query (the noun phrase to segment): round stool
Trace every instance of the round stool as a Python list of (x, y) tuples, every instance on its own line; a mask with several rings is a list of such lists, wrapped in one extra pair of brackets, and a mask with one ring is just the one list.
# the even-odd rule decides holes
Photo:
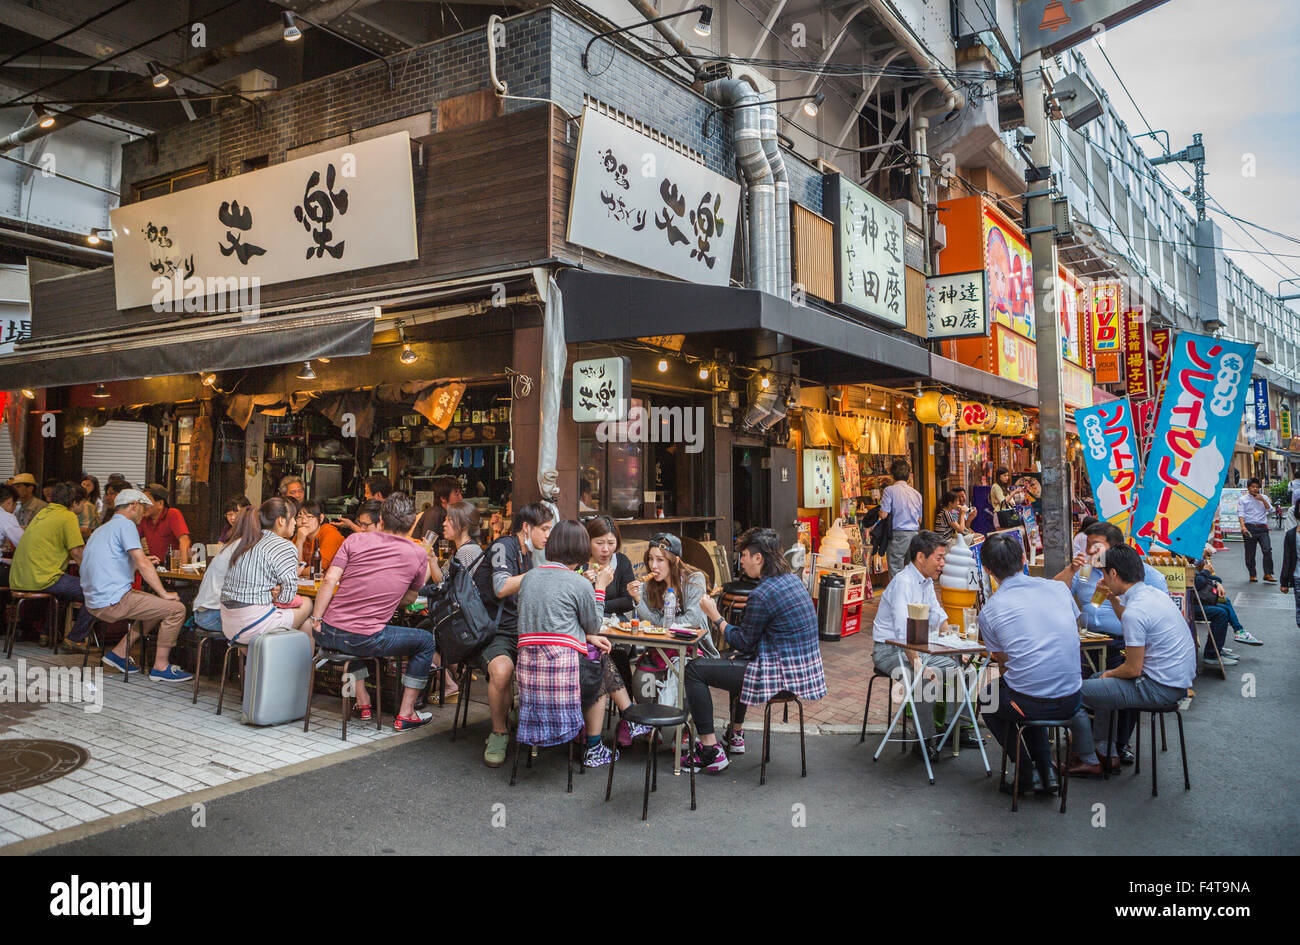
[[(640, 703), (631, 705), (623, 714), (623, 719), (632, 724), (639, 724), (653, 728), (653, 733), (648, 741), (642, 821), (648, 820), (648, 804), (650, 792), (657, 790), (657, 748), (662, 742), (662, 729), (673, 728), (687, 724), (688, 716), (686, 710), (656, 703)], [(617, 752), (610, 762), (605, 801), (610, 801)], [(696, 810), (695, 770), (692, 765), (690, 772), (691, 800), (690, 810)], [(691, 742), (694, 743), (694, 726), (691, 725)]]
[(58, 598), (49, 593), (20, 591), (11, 589), (8, 595), (15, 601), (7, 630), (5, 659), (11, 658), (24, 604), (29, 601), (46, 601), (50, 625), (50, 636), (55, 642), (55, 647), (57, 652), (57, 636)]

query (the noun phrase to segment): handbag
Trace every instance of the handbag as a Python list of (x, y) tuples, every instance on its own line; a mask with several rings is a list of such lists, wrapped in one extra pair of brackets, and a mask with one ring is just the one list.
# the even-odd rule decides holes
[(596, 699), (599, 695), (604, 675), (602, 661), (597, 650), (597, 659), (592, 659), (588, 654), (579, 660), (579, 677), (581, 693), (581, 699), (584, 705), (588, 704)]
[(998, 524), (1002, 528), (1011, 528), (1019, 526), (1023, 524), (1022, 517), (1018, 509), (1013, 508), (996, 511)]

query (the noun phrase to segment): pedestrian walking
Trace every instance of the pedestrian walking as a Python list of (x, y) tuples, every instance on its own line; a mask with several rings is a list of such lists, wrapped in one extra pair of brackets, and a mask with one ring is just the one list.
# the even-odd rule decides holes
[(1256, 545), (1262, 552), (1265, 583), (1275, 583), (1274, 566), (1268, 522), (1268, 515), (1272, 511), (1271, 504), (1261, 493), (1262, 485), (1260, 478), (1253, 478), (1248, 481), (1246, 494), (1241, 496), (1238, 503), (1238, 513), (1243, 525), (1245, 563), (1249, 576), (1249, 582), (1257, 582), (1256, 565)]

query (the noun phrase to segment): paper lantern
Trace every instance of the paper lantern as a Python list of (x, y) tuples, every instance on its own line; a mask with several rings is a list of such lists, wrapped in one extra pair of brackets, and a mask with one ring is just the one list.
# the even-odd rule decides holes
[(932, 391), (921, 395), (916, 399), (914, 409), (917, 420), (923, 423), (944, 426), (952, 424), (957, 415), (958, 405), (956, 399), (948, 395), (943, 395), (936, 391)]

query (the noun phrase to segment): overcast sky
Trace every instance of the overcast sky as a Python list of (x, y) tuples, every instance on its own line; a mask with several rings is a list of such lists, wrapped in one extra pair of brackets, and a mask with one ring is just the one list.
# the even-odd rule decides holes
[[(1300, 4), (1297, 0), (1170, 0), (1162, 5), (1105, 33), (1105, 52), (1153, 128), (1168, 130), (1174, 152), (1189, 145), (1194, 132), (1202, 133), (1207, 156), (1207, 190), (1229, 213), (1300, 239)], [(1270, 292), (1276, 291), (1280, 271), (1286, 279), (1300, 274), (1300, 245), (1247, 227), (1265, 246), (1283, 258), (1232, 252), (1233, 260)], [(1134, 135), (1148, 130), (1093, 42), (1079, 49), (1110, 94), (1111, 101)], [(1229, 219), (1210, 213), (1223, 230), (1225, 248), (1242, 247), (1259, 252), (1262, 248)], [(1178, 165), (1166, 165), (1167, 177), (1181, 190), (1192, 182)], [(1148, 155), (1159, 154), (1162, 148), (1142, 139)], [(1254, 177), (1244, 174), (1249, 155), (1254, 155)], [(1300, 292), (1299, 282), (1285, 288), (1285, 292)]]

